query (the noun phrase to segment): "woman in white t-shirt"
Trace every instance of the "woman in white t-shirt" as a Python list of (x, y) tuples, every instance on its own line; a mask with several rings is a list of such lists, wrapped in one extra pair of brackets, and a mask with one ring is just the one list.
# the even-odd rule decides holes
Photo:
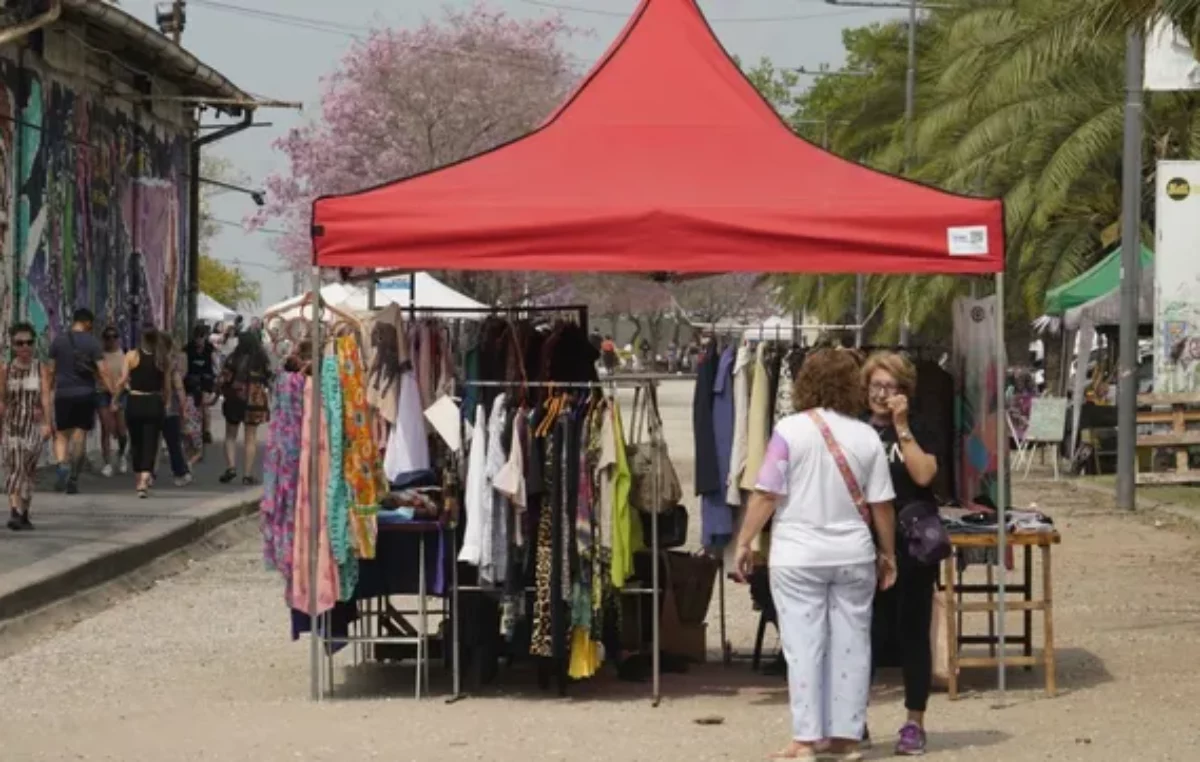
[[(811, 353), (793, 380), (793, 404), (799, 412), (779, 420), (770, 441), (737, 543), (737, 573), (748, 579), (755, 562), (751, 544), (773, 515), (768, 571), (787, 665), (793, 742), (775, 758), (815, 759), (818, 751), (847, 760), (861, 759), (858, 749), (865, 725), (871, 663), (871, 616), (876, 585), (885, 590), (895, 582), (893, 489), (886, 456), (877, 432), (856, 418), (864, 404), (858, 358), (850, 350), (830, 349)], [(877, 550), (868, 522), (874, 521), (881, 546)]]

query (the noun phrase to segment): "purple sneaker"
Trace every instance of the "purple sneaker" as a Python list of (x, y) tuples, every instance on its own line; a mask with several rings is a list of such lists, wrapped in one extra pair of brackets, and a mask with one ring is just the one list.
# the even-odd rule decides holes
[(920, 756), (924, 754), (926, 749), (926, 732), (914, 722), (908, 722), (899, 730), (899, 739), (895, 748), (895, 753), (899, 756)]

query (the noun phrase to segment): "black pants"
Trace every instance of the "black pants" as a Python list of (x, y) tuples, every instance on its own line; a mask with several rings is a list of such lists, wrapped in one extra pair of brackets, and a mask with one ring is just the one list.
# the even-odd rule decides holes
[(154, 471), (155, 459), (163, 429), (165, 411), (162, 396), (158, 394), (139, 395), (131, 394), (128, 399), (125, 414), (130, 439), (131, 467), (135, 473), (147, 473)]
[(939, 567), (919, 564), (908, 555), (901, 545), (898, 549), (898, 576), (896, 584), (891, 590), (877, 593), (873, 625), (873, 644), (879, 658), (873, 659), (873, 665), (898, 663), (902, 670), (905, 692), (905, 706), (908, 711), (926, 712), (932, 681), (931, 629), (933, 609), (933, 597)]

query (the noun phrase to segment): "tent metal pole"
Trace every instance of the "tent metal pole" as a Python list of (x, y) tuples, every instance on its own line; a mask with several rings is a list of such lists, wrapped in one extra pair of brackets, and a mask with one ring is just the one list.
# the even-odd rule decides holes
[(310, 426), (310, 447), (307, 480), (310, 516), (310, 530), (308, 539), (309, 563), (309, 599), (308, 604), (310, 620), (310, 671), (312, 700), (320, 702), (323, 697), (321, 682), (321, 638), (317, 615), (318, 601), (319, 549), (321, 524), (319, 492), (321, 488), (319, 479), (320, 459), (320, 436), (321, 402), (320, 379), (321, 335), (323, 307), (320, 290), (320, 268), (314, 266), (312, 272), (312, 317), (309, 335), (311, 347), (310, 363), (311, 373)]
[(1006, 690), (1006, 571), (1007, 545), (1008, 467), (1008, 431), (1005, 422), (1005, 388), (1006, 370), (1005, 319), (1005, 276), (1003, 271), (995, 274), (996, 292), (995, 319), (996, 342), (995, 390), (997, 446), (996, 490), (997, 504), (997, 541), (998, 581), (997, 588), (998, 688), (1002, 698)]
[(862, 348), (864, 341), (864, 333), (863, 329), (864, 317), (865, 285), (865, 275), (857, 273), (855, 283), (855, 344), (856, 348)]
[[(655, 511), (651, 516), (652, 554), (652, 706), (657, 707), (661, 699), (661, 627), (662, 613), (660, 609), (660, 574), (659, 569), (660, 557), (659, 516), (657, 509), (660, 503), (663, 488), (660, 468), (654, 468), (653, 487), (653, 504)], [(660, 424), (655, 423), (651, 429), (652, 447), (656, 460), (660, 456), (665, 456), (665, 434)], [(657, 410), (657, 383), (649, 379), (645, 384), (645, 393)]]

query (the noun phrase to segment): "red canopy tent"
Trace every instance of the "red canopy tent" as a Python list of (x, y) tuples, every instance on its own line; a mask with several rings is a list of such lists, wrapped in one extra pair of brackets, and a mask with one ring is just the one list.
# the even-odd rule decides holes
[[(642, 0), (625, 29), (571, 96), (534, 133), (455, 164), (358, 192), (318, 198), (313, 206), (314, 288), (319, 302), (319, 268), (426, 270), (593, 271), (668, 273), (773, 272), (996, 275), (998, 305), (1003, 305), (1004, 225), (1002, 200), (960, 196), (866, 168), (825, 151), (796, 136), (744, 76), (715, 37), (694, 0)], [(999, 478), (999, 553), (1005, 553), (1006, 478)], [(1004, 566), (999, 570), (999, 653), (1004, 654)], [(1000, 474), (1007, 473), (1007, 430), (997, 427)], [(1004, 408), (1004, 364), (997, 362), (997, 414)], [(313, 635), (313, 686), (317, 697), (319, 640)], [(996, 324), (1003, 353), (1003, 309), (996, 309)], [(319, 309), (313, 309), (313, 335), (319, 343)], [(314, 407), (319, 404), (319, 378), (313, 377)], [(315, 521), (310, 559), (317, 558)]]
[(522, 138), (453, 165), (355, 193), (317, 199), (313, 215), (315, 264), (324, 267), (484, 270), (718, 272), (995, 273), (1003, 268), (1004, 230), (1002, 202), (955, 195), (872, 170), (829, 153), (797, 137), (741, 73), (712, 32), (693, 0), (644, 0), (622, 33), (578, 88), (538, 130)]

